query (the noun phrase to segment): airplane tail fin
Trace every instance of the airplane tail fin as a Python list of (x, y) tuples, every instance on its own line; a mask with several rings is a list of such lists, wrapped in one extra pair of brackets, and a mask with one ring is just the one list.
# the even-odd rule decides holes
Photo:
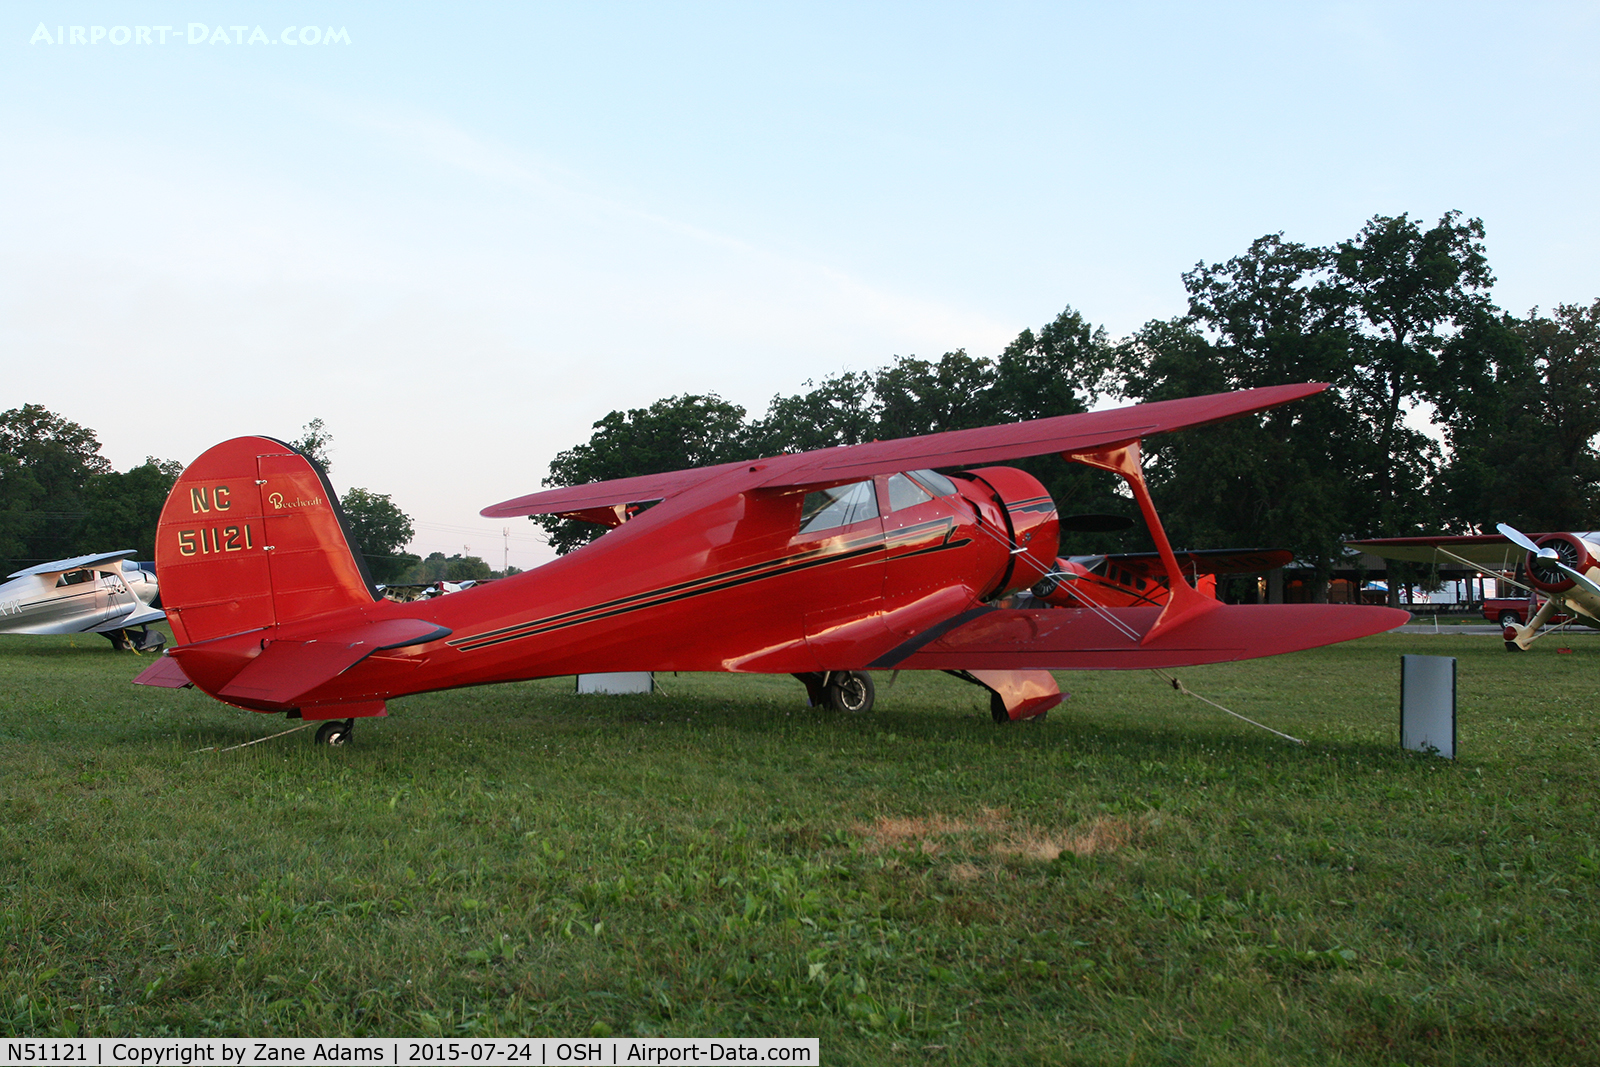
[(379, 598), (359, 554), (354, 549), (336, 496), (320, 466), (285, 443), (266, 437), (241, 437), (213, 446), (184, 470), (167, 499), (158, 525), (156, 563), (162, 599), (178, 644), (188, 644), (309, 618), (372, 602)]

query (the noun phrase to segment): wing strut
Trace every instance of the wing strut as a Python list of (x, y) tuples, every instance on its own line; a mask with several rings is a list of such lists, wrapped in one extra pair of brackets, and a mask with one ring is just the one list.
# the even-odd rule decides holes
[(1062, 452), (1062, 457), (1069, 461), (1116, 473), (1124, 479), (1132, 492), (1153, 539), (1168, 577), (1169, 593), (1167, 602), (1156, 622), (1141, 640), (1141, 644), (1148, 643), (1167, 631), (1173, 630), (1215, 609), (1219, 602), (1202, 594), (1186, 580), (1155, 509), (1142, 470), (1140, 440), (1134, 440), (1098, 449)]

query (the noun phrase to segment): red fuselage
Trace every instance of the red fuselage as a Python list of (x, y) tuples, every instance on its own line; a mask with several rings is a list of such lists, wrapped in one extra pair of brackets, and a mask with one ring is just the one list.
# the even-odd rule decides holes
[[(373, 654), (294, 702), (312, 717), (316, 706), (350, 706), (443, 688), (562, 675), (636, 670), (732, 671), (786, 673), (861, 669), (939, 623), (991, 598), (1030, 585), (1054, 565), (1058, 536), (1055, 505), (1035, 478), (1015, 469), (991, 466), (946, 480), (918, 472), (879, 476), (833, 490), (840, 499), (828, 508), (817, 491), (787, 488), (728, 494), (716, 477), (632, 518), (586, 547), (527, 573), (434, 599), (402, 604), (381, 600), (276, 625), (270, 639), (288, 641), (385, 620), (416, 620), (447, 628), (449, 637)], [(215, 697), (264, 646), (262, 628), (189, 644), (172, 652), (189, 679)], [(250, 520), (248, 491), (234, 485), (228, 498), (234, 525)], [(284, 703), (231, 693), (218, 699), (264, 711), (284, 711)], [(261, 501), (258, 513), (270, 522), (271, 505)], [(281, 555), (273, 579), (284, 586)], [(174, 624), (185, 641), (181, 609)]]

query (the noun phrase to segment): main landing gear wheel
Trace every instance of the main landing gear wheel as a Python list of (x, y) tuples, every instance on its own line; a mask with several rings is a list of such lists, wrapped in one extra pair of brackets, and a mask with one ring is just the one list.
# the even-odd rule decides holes
[(354, 719), (336, 720), (324, 723), (317, 731), (315, 735), (315, 743), (319, 745), (336, 746), (341, 746), (349, 743), (352, 738)]
[(1518, 633), (1518, 627), (1515, 621), (1506, 624), (1503, 633), (1505, 647), (1508, 652), (1518, 652), (1522, 651), (1521, 647), (1514, 641)]
[(826, 684), (826, 700), (829, 707), (837, 711), (859, 714), (863, 714), (871, 710), (875, 697), (875, 687), (870, 675), (864, 672), (836, 672)]

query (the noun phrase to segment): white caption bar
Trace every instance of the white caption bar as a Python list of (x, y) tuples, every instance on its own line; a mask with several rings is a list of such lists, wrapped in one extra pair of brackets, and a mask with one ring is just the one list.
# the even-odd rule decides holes
[(98, 1039), (5, 1040), (3, 1046), (5, 1064), (59, 1064), (77, 1067), (196, 1067), (248, 1065), (383, 1065), (389, 1067), (456, 1065), (488, 1065), (522, 1067), (528, 1065), (819, 1064), (819, 1038), (624, 1039), (620, 1038), (520, 1039), (489, 1040), (364, 1038), (204, 1039)]

